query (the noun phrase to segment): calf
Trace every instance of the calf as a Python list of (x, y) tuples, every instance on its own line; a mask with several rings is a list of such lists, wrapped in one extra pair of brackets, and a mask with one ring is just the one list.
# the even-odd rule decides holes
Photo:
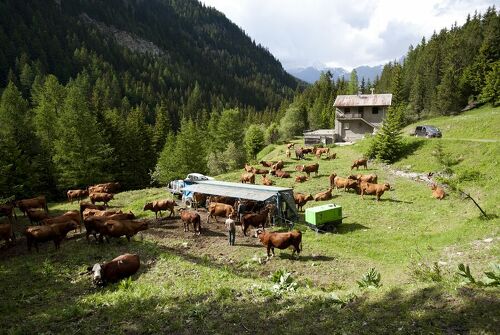
[(335, 177), (334, 178), (334, 185), (337, 190), (340, 188), (344, 188), (344, 192), (348, 190), (346, 189), (352, 189), (356, 190), (359, 186), (359, 182), (357, 180), (347, 179), (349, 178), (344, 178), (337, 176)]
[(324, 201), (332, 199), (332, 188), (329, 188), (327, 191), (321, 192), (315, 195), (314, 198), (315, 201)]
[(390, 190), (390, 186), (388, 183), (380, 184), (376, 184), (364, 182), (363, 181), (360, 185), (361, 196), (364, 200), (364, 194), (372, 195), (376, 195), (377, 202), (378, 201), (379, 201), (384, 192)]
[(39, 251), (38, 246), (39, 242), (53, 241), (55, 246), (55, 250), (59, 250), (61, 241), (65, 238), (68, 232), (77, 228), (77, 223), (69, 218), (66, 218), (66, 221), (43, 226), (26, 227), (25, 234), (27, 241), (28, 250), (30, 251), (33, 244), (37, 252)]
[(200, 235), (201, 229), (201, 220), (200, 216), (197, 212), (191, 211), (189, 211), (184, 208), (180, 208), (179, 210), (180, 214), (180, 217), (183, 222), (184, 228), (184, 232), (188, 232), (189, 230), (189, 225), (191, 224), (193, 225), (193, 229), (197, 235)]
[(435, 199), (442, 200), (445, 196), (446, 194), (443, 188), (436, 185), (437, 184), (433, 184), (431, 185), (432, 193), (432, 197), (437, 198)]
[(122, 279), (129, 277), (135, 274), (138, 270), (140, 266), (140, 260), (138, 255), (132, 254), (124, 254), (115, 258), (109, 262), (106, 262), (102, 264), (96, 263), (92, 268), (88, 267), (88, 272), (93, 273), (93, 283), (98, 286), (103, 286), (108, 283), (112, 283), (117, 282)]
[(83, 198), (85, 198), (89, 194), (88, 190), (77, 189), (75, 190), (68, 190), (67, 193), (67, 197), (69, 202), (73, 203), (73, 199), (74, 201), (75, 199), (79, 201)]
[(311, 194), (305, 195), (301, 193), (294, 193), (294, 200), (297, 205), (297, 210), (299, 211), (303, 211), (303, 206), (309, 201), (314, 199), (312, 195)]
[(31, 224), (36, 223), (38, 224), (45, 219), (46, 219), (49, 217), (47, 213), (43, 210), (28, 208), (26, 212)]
[(106, 220), (105, 223), (105, 228), (103, 233), (109, 243), (108, 237), (113, 237), (118, 238), (122, 236), (125, 236), (129, 242), (131, 237), (135, 235), (140, 231), (148, 229), (148, 223), (145, 221), (121, 220)]
[(315, 174), (316, 177), (318, 175), (319, 165), (318, 163), (314, 163), (316, 164), (306, 165), (298, 165), (296, 166), (296, 170), (300, 172), (304, 172), (306, 173), (308, 177), (310, 177), (310, 173), (312, 172), (316, 173)]
[(360, 166), (364, 166), (366, 170), (367, 168), (367, 159), (359, 159), (354, 161), (352, 166), (351, 167), (351, 171), (354, 167), (355, 168), (358, 170)]
[(230, 217), (235, 211), (233, 207), (233, 206), (227, 204), (214, 202), (211, 202), (209, 205), (208, 210), (207, 223), (209, 223), (211, 217), (215, 217), (216, 223), (217, 221), (217, 216)]
[(377, 182), (378, 178), (376, 174), (362, 175), (364, 174), (359, 174), (355, 175), (352, 175), (348, 176), (348, 179), (357, 180), (360, 182), (378, 183)]
[(15, 235), (12, 228), (12, 224), (10, 223), (3, 223), (1, 224), (0, 225), (0, 240), (5, 240), (7, 244), (10, 244), (15, 242)]
[(262, 175), (262, 184), (267, 186), (271, 186), (273, 185), (273, 181), (266, 176), (268, 175)]
[(114, 195), (110, 193), (91, 193), (89, 197), (92, 204), (94, 204), (97, 202), (103, 202), (104, 204), (104, 206), (108, 206), (108, 202), (112, 200), (114, 197)]
[(27, 199), (20, 200), (16, 202), (16, 205), (23, 213), (25, 216), (27, 212), (27, 209), (32, 208), (42, 208), (48, 213), (47, 201), (46, 200), (45, 196), (40, 196), (35, 198)]
[(161, 216), (161, 210), (165, 211), (169, 209), (170, 213), (168, 217), (172, 217), (174, 214), (175, 206), (177, 205), (174, 200), (166, 199), (163, 200), (158, 200), (148, 203), (146, 203), (143, 209), (144, 211), (149, 210), (155, 212), (155, 217), (157, 220), (158, 216), (158, 211), (160, 214), (160, 218)]
[(269, 259), (271, 255), (270, 251), (272, 251), (272, 256), (276, 255), (274, 254), (274, 248), (283, 249), (293, 246), (294, 249), (292, 253), (292, 258), (296, 251), (298, 255), (300, 255), (302, 243), (302, 234), (300, 231), (296, 230), (288, 232), (268, 232), (260, 228), (255, 232), (255, 237), (258, 237), (261, 242), (267, 249), (267, 258)]
[(295, 177), (295, 182), (301, 183), (307, 181), (308, 179), (307, 177), (302, 175), (299, 175)]
[(255, 184), (255, 174), (253, 173), (245, 173), (241, 175), (240, 180), (241, 183), (246, 183)]
[(270, 174), (280, 178), (289, 178), (291, 177), (290, 173), (280, 170), (272, 170), (270, 173)]

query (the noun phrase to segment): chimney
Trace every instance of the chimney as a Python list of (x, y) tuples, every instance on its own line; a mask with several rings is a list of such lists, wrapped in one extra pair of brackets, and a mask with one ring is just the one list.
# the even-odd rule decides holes
[(371, 92), (371, 95), (375, 94), (374, 93), (374, 88), (370, 88)]

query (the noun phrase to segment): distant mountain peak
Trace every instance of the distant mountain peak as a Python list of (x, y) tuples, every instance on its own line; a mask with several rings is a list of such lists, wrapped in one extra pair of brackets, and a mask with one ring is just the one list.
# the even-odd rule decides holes
[[(342, 77), (347, 80), (349, 79), (351, 73), (352, 72), (340, 67), (326, 67), (318, 68), (313, 65), (305, 68), (293, 68), (287, 69), (287, 72), (296, 77), (304, 81), (309, 83), (313, 83), (319, 79), (322, 72), (331, 71), (334, 81)], [(376, 77), (381, 75), (383, 67), (383, 65), (379, 65), (373, 66), (362, 65), (355, 68), (360, 81), (363, 77), (366, 80), (374, 81)]]

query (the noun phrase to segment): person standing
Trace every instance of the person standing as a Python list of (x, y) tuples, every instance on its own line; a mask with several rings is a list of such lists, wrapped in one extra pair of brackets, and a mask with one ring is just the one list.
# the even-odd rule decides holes
[(234, 219), (234, 215), (231, 215), (226, 219), (225, 224), (226, 228), (229, 234), (229, 245), (235, 246), (235, 243), (236, 227)]

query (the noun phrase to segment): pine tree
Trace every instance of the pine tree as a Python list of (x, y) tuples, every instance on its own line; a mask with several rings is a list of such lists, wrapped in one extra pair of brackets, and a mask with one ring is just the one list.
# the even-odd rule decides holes
[(168, 112), (165, 105), (161, 104), (156, 106), (155, 111), (155, 123), (153, 135), (153, 141), (154, 151), (159, 155), (163, 147), (168, 133), (172, 130), (169, 117)]
[(359, 87), (357, 72), (354, 68), (351, 73), (348, 88), (349, 94), (354, 95), (358, 93)]
[(500, 61), (496, 61), (496, 62), (492, 64), (492, 68), (490, 72), (486, 75), (485, 84), (482, 90), (480, 97), (480, 101), (485, 102), (491, 102), (495, 106), (500, 105)]
[(152, 181), (158, 184), (163, 185), (167, 185), (171, 181), (177, 179), (186, 178), (178, 168), (179, 163), (178, 159), (175, 154), (176, 146), (176, 136), (172, 133), (168, 133), (163, 149), (158, 160), (156, 164), (155, 169), (151, 177)]
[(402, 105), (395, 106), (391, 106), (388, 111), (383, 123), (382, 127), (377, 133), (371, 143), (367, 153), (367, 157), (374, 158), (390, 163), (396, 161), (402, 153), (403, 142), (402, 141), (401, 122), (403, 110), (404, 110)]
[(243, 135), (244, 137), (242, 118), (238, 109), (229, 109), (223, 111), (220, 117), (217, 126), (216, 141), (219, 150), (224, 150), (229, 142), (235, 143), (235, 145), (239, 146), (243, 144)]

